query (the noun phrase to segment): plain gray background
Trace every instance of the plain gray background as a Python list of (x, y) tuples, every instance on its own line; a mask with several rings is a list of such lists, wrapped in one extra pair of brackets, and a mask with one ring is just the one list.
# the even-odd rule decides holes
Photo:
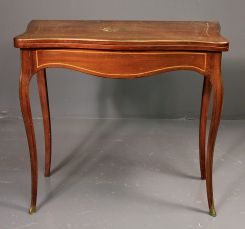
[[(77, 0), (44, 0), (40, 1), (34, 0), (0, 0), (0, 71), (1, 75), (0, 94), (0, 116), (20, 116), (18, 95), (19, 57), (19, 50), (13, 48), (13, 37), (23, 32), (28, 22), (33, 19), (99, 19), (172, 20), (215, 20), (221, 22), (222, 34), (231, 41), (230, 51), (223, 54), (223, 73), (225, 92), (223, 118), (228, 119), (245, 118), (245, 108), (244, 104), (245, 98), (245, 30), (244, 26), (245, 16), (244, 12), (245, 6), (244, 0), (150, 0), (91, 0), (87, 1)], [(196, 118), (199, 114), (200, 100), (203, 78), (196, 73), (186, 71), (163, 74), (154, 77), (131, 80), (115, 80), (98, 78), (63, 69), (50, 69), (47, 73), (52, 117), (142, 117), (165, 118)], [(33, 110), (35, 118), (40, 115), (39, 101), (37, 96), (36, 81), (33, 80), (31, 89)]]
[[(148, 228), (216, 228), (244, 228), (245, 170), (245, 131), (245, 121), (222, 121), (220, 127), (215, 149), (214, 168), (214, 193), (218, 216), (214, 219), (207, 214), (208, 209), (204, 182), (200, 180), (198, 153), (198, 121), (150, 119), (91, 119), (95, 117), (120, 118), (125, 117), (177, 118), (182, 119), (199, 117), (202, 77), (196, 73), (186, 71), (163, 74), (153, 77), (134, 80), (115, 80), (98, 78), (63, 69), (48, 69), (48, 79), (51, 109), (53, 120), (52, 176), (48, 179), (43, 177), (44, 159), (44, 147), (42, 127), (42, 120), (35, 120), (38, 151), (39, 173), (38, 213), (30, 217), (27, 213), (30, 196), (30, 173), (28, 147), (22, 120), (16, 120), (20, 115), (18, 92), (18, 82), (20, 61), (19, 50), (13, 48), (13, 37), (24, 31), (28, 22), (33, 19), (115, 19), (156, 20), (220, 20), (223, 35), (231, 41), (231, 50), (223, 54), (223, 74), (225, 91), (223, 119), (245, 119), (245, 27), (245, 0), (239, 0), (93, 0), (84, 1), (79, 0), (0, 0), (0, 179), (0, 229), (29, 228), (95, 228)], [(40, 108), (35, 79), (33, 81), (31, 91), (33, 109), (35, 118), (40, 117)], [(84, 117), (89, 119), (75, 119)]]

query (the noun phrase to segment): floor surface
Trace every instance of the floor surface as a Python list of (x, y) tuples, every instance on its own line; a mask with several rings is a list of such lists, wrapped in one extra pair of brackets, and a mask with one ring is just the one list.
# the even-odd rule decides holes
[(214, 194), (216, 202), (217, 218), (209, 217), (206, 195), (205, 182), (200, 180), (198, 149), (198, 121), (149, 119), (52, 119), (53, 136), (52, 174), (50, 178), (44, 178), (44, 154), (42, 120), (35, 121), (37, 143), (38, 147), (39, 171), (38, 210), (36, 214), (30, 216), (27, 212), (30, 198), (30, 170), (29, 157), (22, 119), (1, 118), (0, 123), (0, 229), (20, 229), (24, 228), (47, 229), (85, 228), (96, 229), (169, 229), (199, 228), (218, 229), (245, 229), (245, 121), (221, 121), (215, 152), (214, 165)]

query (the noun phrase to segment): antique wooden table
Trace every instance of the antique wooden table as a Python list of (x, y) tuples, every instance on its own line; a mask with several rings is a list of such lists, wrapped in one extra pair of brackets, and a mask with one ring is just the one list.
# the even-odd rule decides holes
[[(66, 21), (54, 20), (50, 21), (40, 20), (30, 21), (25, 33), (14, 38), (14, 46), (21, 49), (20, 101), (28, 142), (31, 162), (32, 188), (31, 206), (28, 213), (36, 212), (37, 188), (38, 171), (37, 166), (37, 154), (33, 123), (30, 104), (29, 85), (33, 75), (37, 72), (37, 80), (42, 110), (45, 136), (45, 176), (50, 176), (51, 154), (51, 128), (45, 68), (66, 68), (97, 76), (111, 78), (121, 78), (125, 79), (148, 76), (159, 73), (178, 70), (193, 70), (204, 76), (199, 135), (200, 162), (201, 178), (206, 180), (208, 202), (210, 215), (216, 216), (213, 197), (212, 176), (213, 153), (221, 112), (223, 96), (223, 91), (221, 73), (221, 61), (222, 51), (227, 51), (229, 46), (228, 41), (220, 35), (220, 27), (218, 23), (214, 22), (133, 21)], [(206, 125), (211, 91), (213, 91), (213, 109), (207, 147), (206, 146)]]

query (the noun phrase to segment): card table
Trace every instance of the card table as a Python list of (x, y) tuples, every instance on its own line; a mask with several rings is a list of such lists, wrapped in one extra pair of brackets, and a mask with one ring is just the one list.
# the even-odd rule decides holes
[[(36, 212), (38, 172), (36, 143), (30, 103), (29, 85), (33, 75), (37, 74), (37, 81), (42, 111), (45, 137), (45, 176), (50, 176), (51, 158), (51, 127), (46, 76), (46, 68), (65, 68), (100, 77), (128, 79), (149, 76), (170, 71), (183, 70), (189, 70), (197, 72), (203, 77), (203, 83), (199, 130), (199, 151), (201, 178), (206, 180), (207, 196), (210, 216), (216, 216), (213, 194), (212, 174), (214, 147), (220, 119), (223, 99), (223, 91), (221, 71), (221, 64), (222, 52), (229, 50), (229, 42), (220, 33), (220, 26), (218, 22), (202, 21), (117, 21), (95, 20), (33, 20), (28, 24), (27, 29), (24, 33), (14, 38), (14, 46), (20, 49), (21, 55), (21, 72), (19, 82), (19, 94), (22, 113), (27, 136), (31, 163), (32, 189), (30, 213)], [(211, 91), (213, 95), (212, 115), (207, 144), (206, 143), (206, 130)]]

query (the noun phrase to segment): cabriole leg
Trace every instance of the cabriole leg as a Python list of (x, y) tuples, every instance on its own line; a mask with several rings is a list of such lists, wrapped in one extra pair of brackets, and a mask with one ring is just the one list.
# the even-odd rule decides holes
[(199, 135), (199, 159), (200, 163), (201, 179), (203, 179), (203, 181), (206, 177), (206, 170), (205, 161), (206, 155), (205, 157), (206, 151), (206, 129), (207, 125), (208, 111), (212, 86), (208, 77), (206, 75), (204, 78), (203, 85), (202, 96), (201, 109), (200, 116)]
[(21, 59), (22, 61), (20, 78), (19, 85), (19, 92), (21, 109), (23, 117), (28, 143), (30, 156), (31, 166), (32, 187), (31, 196), (31, 205), (29, 211), (30, 215), (36, 211), (37, 191), (38, 176), (37, 163), (37, 153), (36, 146), (34, 129), (31, 110), (30, 104), (29, 91), (30, 80), (31, 80), (33, 74), (32, 70), (32, 66), (30, 54), (30, 51), (26, 50), (22, 50), (21, 53)]
[(46, 75), (46, 70), (44, 69), (37, 71), (37, 80), (39, 92), (40, 101), (41, 105), (43, 120), (44, 131), (45, 141), (45, 176), (48, 177), (50, 176), (51, 158), (51, 126), (50, 115), (49, 104), (48, 93)]
[(220, 121), (223, 99), (223, 88), (221, 74), (221, 54), (219, 53), (215, 53), (217, 54), (213, 54), (213, 66), (212, 71), (210, 75), (210, 79), (213, 89), (213, 106), (212, 117), (210, 126), (208, 144), (207, 149), (206, 170), (206, 179), (207, 195), (209, 207), (209, 214), (212, 216), (216, 216), (216, 214), (213, 195), (212, 172), (213, 166), (213, 158), (215, 142)]

